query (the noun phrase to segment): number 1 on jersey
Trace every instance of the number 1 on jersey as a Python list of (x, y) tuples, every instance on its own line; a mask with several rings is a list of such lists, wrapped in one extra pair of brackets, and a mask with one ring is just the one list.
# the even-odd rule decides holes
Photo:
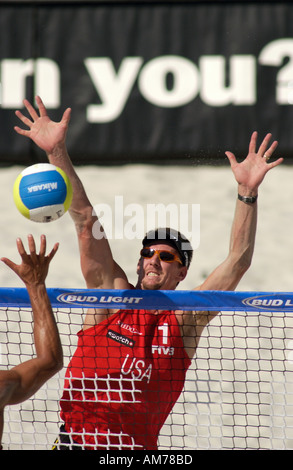
[(158, 330), (161, 330), (162, 332), (162, 344), (168, 344), (168, 323), (161, 324), (163, 325), (158, 326)]

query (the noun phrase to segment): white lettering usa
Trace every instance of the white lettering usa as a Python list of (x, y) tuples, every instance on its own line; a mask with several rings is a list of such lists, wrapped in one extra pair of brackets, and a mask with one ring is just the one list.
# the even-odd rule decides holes
[(148, 384), (149, 383), (151, 378), (152, 370), (152, 364), (146, 365), (145, 361), (142, 359), (134, 358), (130, 358), (128, 354), (127, 354), (122, 365), (121, 369), (121, 373), (125, 376), (131, 375), (130, 376), (131, 378), (135, 380), (141, 380), (139, 381), (146, 380)]

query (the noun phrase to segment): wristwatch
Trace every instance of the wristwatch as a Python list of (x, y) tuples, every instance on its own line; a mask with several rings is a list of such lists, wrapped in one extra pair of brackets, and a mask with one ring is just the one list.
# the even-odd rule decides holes
[(247, 204), (252, 204), (256, 202), (258, 196), (257, 195), (255, 196), (250, 197), (244, 196), (240, 196), (242, 195), (238, 194), (238, 199), (243, 202)]

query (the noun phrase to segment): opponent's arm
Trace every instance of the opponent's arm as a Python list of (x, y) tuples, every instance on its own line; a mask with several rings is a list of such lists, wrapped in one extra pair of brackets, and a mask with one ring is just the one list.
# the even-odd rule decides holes
[[(34, 338), (36, 353), (36, 357), (18, 365), (7, 371), (0, 371), (0, 404), (1, 416), (3, 416), (3, 409), (5, 406), (21, 402), (33, 395), (44, 383), (61, 369), (63, 365), (63, 354), (59, 334), (45, 286), (45, 281), (48, 271), (49, 265), (59, 247), (57, 243), (46, 257), (46, 240), (45, 235), (41, 237), (40, 251), (37, 255), (35, 244), (33, 237), (29, 235), (28, 239), (30, 254), (27, 254), (20, 239), (17, 240), (17, 247), (22, 260), (21, 264), (17, 265), (6, 257), (1, 260), (14, 271), (23, 281), (27, 289), (30, 298), (32, 309), (34, 325)], [(0, 419), (0, 439), (4, 421)]]
[[(66, 138), (71, 112), (70, 108), (66, 109), (60, 122), (55, 122), (50, 119), (46, 109), (40, 97), (36, 97), (36, 102), (39, 109), (39, 115), (29, 101), (24, 99), (24, 104), (31, 118), (29, 118), (23, 115), (20, 111), (16, 111), (17, 116), (30, 130), (26, 130), (16, 126), (15, 131), (20, 134), (30, 138), (43, 150), (47, 153), (48, 158), (50, 162), (64, 170), (70, 179), (73, 189), (73, 199), (69, 212), (75, 224), (78, 238), (82, 271), (88, 288), (124, 288), (128, 287), (128, 283), (125, 274), (117, 264), (113, 258), (109, 243), (90, 202), (86, 194), (84, 187), (73, 166), (66, 147)], [(95, 230), (93, 235), (93, 226)], [(95, 234), (99, 234), (98, 238)]]

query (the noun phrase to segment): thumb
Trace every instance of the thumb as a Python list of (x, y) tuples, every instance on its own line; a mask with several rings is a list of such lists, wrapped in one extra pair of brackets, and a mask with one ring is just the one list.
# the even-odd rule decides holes
[(68, 126), (70, 121), (71, 115), (71, 108), (67, 108), (64, 112), (61, 120), (61, 123), (67, 126)]
[(9, 259), (4, 257), (2, 259), (1, 257), (1, 261), (5, 264), (15, 272), (15, 271), (17, 267), (17, 265)]
[(236, 157), (235, 156), (232, 152), (226, 151), (225, 154), (229, 160), (231, 167), (235, 166), (237, 163)]

